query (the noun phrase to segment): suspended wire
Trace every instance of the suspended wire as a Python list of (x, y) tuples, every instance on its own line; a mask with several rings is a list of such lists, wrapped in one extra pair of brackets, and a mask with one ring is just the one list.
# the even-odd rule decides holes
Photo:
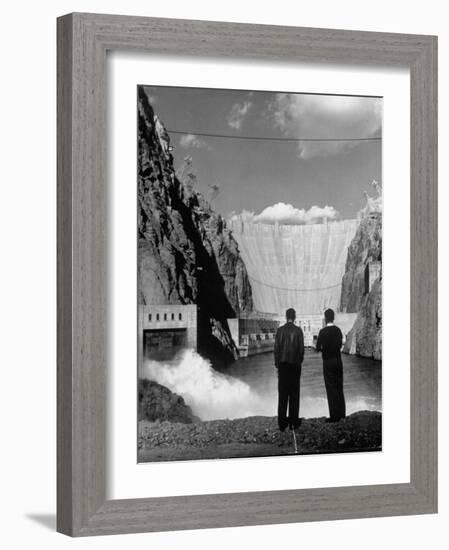
[(291, 288), (281, 287), (273, 285), (263, 282), (252, 276), (248, 274), (249, 279), (263, 286), (277, 290), (289, 291), (296, 292), (311, 292), (329, 290), (336, 288), (341, 286), (341, 282), (337, 284), (325, 287), (317, 288)]
[(168, 134), (185, 135), (189, 135), (214, 138), (220, 138), (244, 140), (265, 141), (294, 142), (352, 142), (375, 141), (381, 141), (383, 136), (373, 137), (347, 138), (292, 138), (274, 137), (252, 136), (233, 135), (190, 132), (175, 130), (167, 130)]

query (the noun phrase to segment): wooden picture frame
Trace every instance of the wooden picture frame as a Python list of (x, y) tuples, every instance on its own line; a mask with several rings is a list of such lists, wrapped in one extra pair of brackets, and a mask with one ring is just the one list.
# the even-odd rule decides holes
[[(57, 531), (73, 536), (221, 527), (428, 513), (437, 512), (437, 37), (429, 36), (304, 28), (75, 13), (58, 18), (58, 403), (58, 446)], [(411, 384), (410, 483), (393, 484), (117, 500), (106, 500), (106, 405), (105, 391), (108, 360), (106, 345), (107, 288), (105, 284), (107, 267), (105, 125), (106, 51), (118, 49), (152, 53), (188, 54), (200, 56), (239, 57), (279, 60), (390, 65), (409, 67), (411, 77), (411, 296)]]

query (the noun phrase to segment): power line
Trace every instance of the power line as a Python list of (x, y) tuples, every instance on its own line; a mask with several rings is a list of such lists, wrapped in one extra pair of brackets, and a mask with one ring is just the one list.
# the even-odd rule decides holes
[(288, 288), (271, 285), (267, 283), (261, 281), (248, 274), (248, 278), (253, 281), (263, 286), (277, 290), (289, 291), (296, 292), (311, 292), (329, 290), (336, 288), (341, 286), (341, 281), (337, 284), (325, 287), (317, 288)]
[(168, 134), (185, 135), (189, 135), (214, 138), (222, 138), (243, 140), (266, 141), (295, 142), (352, 142), (375, 141), (381, 141), (383, 136), (373, 137), (349, 138), (291, 138), (273, 137), (251, 136), (233, 135), (190, 132), (175, 130), (167, 130)]

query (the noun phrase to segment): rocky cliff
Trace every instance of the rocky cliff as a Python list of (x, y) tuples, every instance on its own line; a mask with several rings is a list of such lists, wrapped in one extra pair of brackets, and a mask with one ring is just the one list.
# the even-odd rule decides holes
[(367, 266), (374, 262), (381, 262), (382, 254), (382, 215), (379, 211), (369, 215), (362, 219), (355, 236), (348, 250), (346, 269), (342, 282), (341, 311), (346, 312), (357, 312), (357, 318), (347, 337), (344, 350), (349, 353), (381, 360), (382, 356), (382, 276), (380, 271), (375, 281), (367, 282)]
[(162, 123), (154, 112), (143, 87), (139, 87), (138, 110), (138, 282), (139, 302), (143, 304), (198, 304), (199, 327), (198, 352), (212, 359), (231, 357), (234, 350), (226, 319), (253, 310), (252, 293), (245, 266), (239, 252), (237, 244), (220, 215), (213, 211), (208, 201), (187, 182), (182, 182), (175, 172), (169, 137)]
[(365, 270), (368, 263), (376, 261), (381, 261), (382, 253), (382, 213), (372, 213), (362, 219), (358, 227), (355, 235), (348, 249), (345, 270), (342, 281), (342, 286), (340, 304), (340, 311), (350, 313), (354, 313), (359, 311), (365, 294)]
[(363, 297), (360, 309), (353, 327), (348, 334), (345, 345), (344, 351), (348, 353), (355, 354), (380, 360), (382, 359), (382, 280), (380, 276), (374, 283), (370, 292)]

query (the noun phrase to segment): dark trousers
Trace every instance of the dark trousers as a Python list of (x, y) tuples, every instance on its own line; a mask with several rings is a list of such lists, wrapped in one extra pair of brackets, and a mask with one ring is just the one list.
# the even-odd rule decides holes
[[(288, 426), (295, 428), (300, 425), (299, 418), (300, 386), (301, 366), (287, 363), (281, 363), (278, 368), (278, 424), (280, 429), (283, 430)], [(287, 414), (287, 407), (288, 409), (288, 417)]]
[(328, 402), (330, 419), (335, 421), (345, 417), (346, 413), (345, 400), (343, 390), (343, 367), (341, 358), (323, 359), (323, 372)]

